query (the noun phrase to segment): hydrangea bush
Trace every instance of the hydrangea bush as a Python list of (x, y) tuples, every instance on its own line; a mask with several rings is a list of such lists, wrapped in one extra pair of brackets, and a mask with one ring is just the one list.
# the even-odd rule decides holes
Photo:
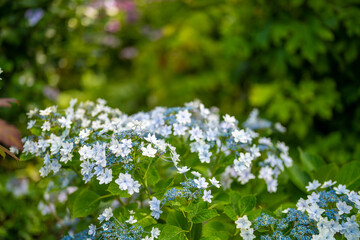
[(240, 218), (235, 222), (240, 230), (240, 235), (245, 239), (255, 239), (255, 232), (260, 238), (265, 240), (276, 239), (282, 239), (286, 240), (295, 239), (311, 239), (315, 240), (330, 239), (344, 239), (353, 240), (360, 239), (360, 232), (357, 218), (359, 214), (360, 204), (360, 196), (357, 192), (348, 190), (345, 186), (340, 184), (334, 188), (335, 182), (330, 180), (321, 185), (316, 179), (305, 188), (312, 193), (308, 195), (306, 200), (302, 198), (298, 201), (295, 208), (287, 208), (277, 215), (262, 213), (260, 217), (256, 217), (251, 223), (246, 215)]
[[(197, 101), (191, 102), (182, 107), (165, 108), (158, 107), (149, 112), (140, 112), (130, 116), (117, 109), (108, 107), (103, 99), (96, 102), (82, 102), (72, 101), (67, 109), (59, 111), (55, 105), (43, 110), (33, 110), (28, 113), (28, 128), (33, 134), (23, 139), (24, 147), (21, 159), (25, 160), (36, 156), (44, 160), (40, 172), (40, 176), (52, 178), (44, 195), (44, 201), (39, 203), (39, 209), (43, 214), (63, 211), (58, 223), (70, 229), (65, 239), (253, 239), (259, 231), (262, 239), (276, 239), (280, 236), (286, 239), (312, 239), (308, 236), (324, 236), (321, 226), (335, 220), (339, 224), (356, 223), (345, 205), (357, 207), (351, 199), (335, 195), (348, 193), (345, 187), (340, 185), (341, 194), (336, 189), (318, 193), (316, 200), (312, 194), (304, 206), (300, 205), (306, 200), (300, 200), (298, 209), (288, 209), (285, 216), (276, 218), (263, 211), (253, 210), (256, 204), (255, 196), (242, 194), (241, 186), (261, 181), (265, 184), (269, 194), (277, 191), (279, 177), (292, 163), (287, 145), (271, 137), (273, 133), (286, 131), (284, 127), (259, 118), (257, 110), (253, 111), (245, 122), (240, 125), (234, 117), (227, 115), (221, 116), (216, 108), (209, 109)], [(339, 211), (334, 210), (333, 202), (340, 202)], [(349, 234), (342, 228), (337, 228), (341, 234)], [(331, 203), (328, 211), (324, 209)]]

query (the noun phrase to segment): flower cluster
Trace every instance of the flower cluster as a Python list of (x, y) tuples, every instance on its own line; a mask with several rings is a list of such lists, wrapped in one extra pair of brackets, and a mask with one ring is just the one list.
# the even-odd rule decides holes
[[(243, 184), (255, 177), (252, 172), (252, 165), (259, 165), (260, 169), (258, 177), (264, 179), (270, 192), (276, 191), (277, 185), (277, 176), (284, 170), (284, 166), (291, 166), (292, 161), (288, 154), (288, 148), (281, 142), (273, 144), (270, 138), (259, 137), (259, 134), (249, 128), (241, 129), (237, 127), (237, 121), (233, 116), (225, 115), (222, 121), (216, 111), (211, 111), (198, 102), (192, 102), (185, 105), (185, 107), (169, 108), (159, 107), (148, 113), (139, 113), (129, 116), (116, 109), (106, 106), (104, 100), (98, 100), (97, 103), (89, 102), (77, 104), (77, 100), (72, 100), (69, 107), (63, 112), (57, 111), (57, 107), (53, 106), (43, 110), (31, 110), (28, 115), (31, 119), (27, 125), (34, 135), (24, 139), (24, 153), (44, 158), (44, 165), (40, 171), (42, 177), (46, 176), (51, 172), (56, 173), (65, 165), (72, 161), (80, 160), (81, 172), (84, 181), (89, 182), (94, 176), (102, 184), (107, 184), (113, 181), (112, 169), (113, 165), (119, 165), (123, 170), (115, 181), (121, 189), (126, 190), (131, 194), (139, 192), (140, 184), (132, 175), (135, 164), (142, 159), (138, 157), (154, 158), (159, 157), (164, 160), (171, 160), (180, 173), (189, 168), (188, 166), (180, 166), (181, 162), (180, 157), (175, 146), (169, 143), (176, 138), (181, 140), (189, 147), (191, 152), (197, 154), (200, 163), (208, 164), (213, 161), (217, 166), (222, 156), (234, 159), (224, 172), (221, 183), (226, 187), (232, 182), (232, 178), (236, 178)], [(261, 155), (263, 160), (257, 161)]]
[[(245, 239), (251, 239), (255, 238), (254, 231), (261, 232), (260, 239), (336, 239), (335, 236), (342, 236), (348, 239), (360, 239), (360, 234), (359, 225), (356, 219), (356, 215), (359, 214), (360, 204), (360, 194), (354, 191), (350, 191), (343, 185), (334, 186), (336, 182), (330, 181), (320, 184), (316, 179), (307, 186), (307, 190), (311, 192), (306, 199), (300, 199), (296, 205), (297, 209), (291, 208), (283, 210), (283, 216), (278, 217), (263, 213), (251, 222), (247, 220), (247, 216), (240, 218), (236, 221), (237, 227), (241, 229), (241, 235)], [(318, 192), (318, 188), (325, 189)]]
[[(251, 122), (250, 127), (239, 128), (237, 120), (228, 114), (221, 118), (216, 109), (207, 109), (198, 101), (188, 103), (183, 107), (166, 108), (158, 107), (149, 112), (142, 112), (132, 115), (127, 115), (116, 109), (108, 107), (104, 100), (99, 99), (96, 103), (92, 102), (77, 103), (77, 100), (71, 100), (69, 107), (63, 111), (54, 106), (41, 110), (33, 110), (28, 113), (29, 118), (28, 129), (34, 134), (23, 139), (24, 143), (23, 155), (27, 158), (36, 156), (45, 160), (39, 174), (44, 177), (50, 174), (61, 175), (64, 169), (71, 169), (72, 173), (80, 176), (85, 184), (91, 185), (96, 181), (98, 185), (105, 185), (110, 197), (118, 199), (123, 207), (131, 203), (149, 206), (151, 212), (146, 213), (159, 220), (166, 204), (170, 205), (179, 201), (189, 202), (193, 200), (211, 203), (215, 188), (228, 189), (235, 178), (243, 185), (256, 176), (265, 180), (269, 192), (275, 192), (277, 188), (277, 178), (285, 167), (291, 166), (292, 161), (288, 154), (288, 149), (283, 142), (273, 142), (268, 135), (262, 138), (256, 129), (261, 130), (255, 123), (260, 120), (252, 113), (245, 125)], [(100, 228), (91, 225), (88, 233), (81, 232), (79, 236), (85, 235), (124, 239), (143, 239), (146, 232), (133, 216), (126, 221), (120, 223), (107, 208), (98, 218), (102, 224)], [(161, 193), (156, 192), (159, 186), (155, 186), (160, 177), (156, 171), (162, 171), (168, 179), (177, 178), (165, 187)], [(121, 193), (127, 199), (124, 204), (117, 195)], [(277, 123), (272, 130), (283, 131)], [(145, 239), (157, 238), (155, 233)], [(103, 196), (90, 202), (98, 202)], [(248, 229), (248, 235), (253, 233)]]
[(207, 182), (205, 178), (201, 176), (201, 174), (193, 170), (192, 174), (198, 178), (191, 179), (186, 177), (186, 181), (182, 182), (181, 183), (182, 188), (173, 188), (167, 191), (166, 192), (162, 200), (159, 200), (155, 197), (149, 202), (152, 213), (151, 215), (156, 219), (159, 219), (162, 212), (161, 208), (168, 202), (171, 201), (182, 199), (188, 200), (192, 200), (197, 199), (202, 196), (203, 201), (211, 203), (213, 197), (210, 190), (205, 190), (209, 188), (207, 187), (215, 186), (216, 188), (220, 188), (220, 185), (214, 176), (210, 181), (211, 185)]
[(132, 240), (153, 240), (158, 238), (160, 234), (160, 229), (153, 227), (150, 232), (145, 231), (144, 228), (136, 224), (137, 222), (134, 216), (134, 212), (130, 210), (130, 218), (124, 222), (120, 222), (117, 218), (113, 216), (113, 212), (111, 207), (104, 210), (100, 215), (98, 219), (102, 226), (97, 227), (93, 224), (90, 225), (88, 229), (74, 235), (70, 235), (63, 238), (63, 240), (67, 240), (76, 239), (78, 240), (83, 239), (87, 239), (89, 240), (102, 238), (107, 239)]

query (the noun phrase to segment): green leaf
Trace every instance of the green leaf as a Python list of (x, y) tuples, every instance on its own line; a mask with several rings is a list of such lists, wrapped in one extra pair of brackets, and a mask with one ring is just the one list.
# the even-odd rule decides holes
[(107, 184), (99, 184), (99, 181), (95, 178), (93, 178), (90, 182), (90, 186), (91, 190), (92, 190), (98, 194), (102, 196), (103, 195), (107, 195), (108, 193), (107, 188), (108, 190), (108, 188)]
[(229, 232), (231, 232), (233, 229), (233, 221), (231, 224), (225, 221), (217, 220), (213, 220), (208, 222), (203, 226), (203, 237), (212, 237), (212, 239), (220, 238), (220, 239), (224, 240), (228, 239), (230, 235)]
[(69, 195), (67, 201), (67, 206), (72, 214), (73, 211), (73, 206), (75, 201), (77, 197), (81, 192), (81, 191), (79, 188), (78, 190)]
[(225, 205), (230, 203), (230, 198), (228, 193), (223, 191), (220, 192), (214, 195), (213, 204), (216, 205)]
[(237, 215), (234, 209), (230, 206), (225, 206), (224, 208), (224, 212), (228, 217), (234, 221), (237, 220)]
[(215, 217), (219, 216), (219, 215), (215, 209), (202, 209), (204, 210), (200, 210), (192, 219), (193, 222), (196, 223), (202, 223), (211, 219)]
[(235, 211), (237, 215), (240, 215), (239, 205), (238, 202), (240, 201), (241, 197), (240, 193), (236, 191), (230, 191), (231, 206)]
[(256, 203), (256, 197), (251, 195), (243, 197), (242, 197), (238, 203), (239, 210), (240, 212), (240, 216), (241, 216), (247, 212), (251, 210), (255, 207)]
[(311, 180), (308, 174), (304, 171), (303, 171), (295, 162), (291, 168), (287, 168), (286, 170), (289, 176), (291, 181), (300, 189), (304, 192), (307, 192), (305, 187), (306, 187), (309, 181)]
[(167, 218), (166, 220), (168, 224), (181, 228), (185, 230), (189, 229), (188, 228), (188, 222), (186, 218), (185, 217), (182, 212), (173, 210), (168, 213)]
[(176, 176), (178, 176), (177, 174), (175, 177), (167, 179), (168, 180), (161, 180), (156, 184), (152, 187), (153, 190), (155, 194), (153, 195), (156, 196), (158, 198), (162, 198), (165, 193), (168, 189), (176, 180)]
[(300, 155), (300, 159), (303, 164), (303, 165), (308, 172), (314, 171), (315, 170), (326, 164), (322, 158), (316, 155), (305, 152), (300, 148), (298, 148), (299, 153)]
[(156, 224), (157, 222), (153, 217), (147, 216), (142, 218), (141, 217), (141, 221), (140, 219), (137, 223), (144, 228), (148, 226)]
[(159, 240), (185, 240), (186, 238), (185, 231), (186, 233), (186, 231), (178, 227), (171, 225), (166, 225), (162, 230), (160, 236), (159, 235)]
[(122, 198), (127, 198), (131, 196), (126, 190), (122, 190), (118, 187), (120, 186), (114, 182), (111, 182), (109, 185), (109, 187), (107, 189), (111, 194), (116, 195)]
[(200, 201), (198, 203), (194, 203), (192, 202), (185, 210), (188, 214), (188, 219), (191, 221), (193, 217), (197, 215), (199, 211), (203, 210), (204, 209), (208, 209), (207, 204), (206, 202)]
[(72, 214), (73, 218), (80, 217), (84, 217), (90, 215), (98, 207), (100, 202), (99, 199), (100, 196), (94, 192), (86, 189), (84, 189), (76, 198), (73, 205), (73, 210)]
[(146, 179), (147, 177), (147, 182), (148, 186), (152, 186), (159, 182), (160, 178), (160, 176), (158, 172), (158, 171), (154, 165), (152, 165), (149, 169), (147, 173)]
[(34, 155), (33, 155), (29, 153), (25, 154), (21, 154), (21, 155), (19, 159), (21, 161), (26, 161), (31, 159), (34, 158)]
[(162, 189), (166, 189), (174, 183), (174, 179), (176, 178), (170, 178), (166, 180), (161, 180), (157, 183), (155, 187), (157, 187), (155, 188), (159, 190)]
[(198, 223), (200, 224), (193, 224), (190, 234), (190, 239), (200, 239), (202, 234), (202, 223)]
[(30, 129), (30, 132), (33, 134), (37, 136), (41, 136), (42, 130), (40, 127), (34, 127)]
[(358, 188), (360, 185), (359, 181), (360, 179), (360, 161), (354, 161), (344, 165), (340, 170), (337, 176), (336, 177), (337, 182), (346, 185), (348, 188), (353, 189)]
[(214, 236), (207, 236), (209, 237), (203, 237), (199, 239), (201, 240), (223, 240), (221, 238)]
[(338, 175), (339, 170), (338, 166), (334, 163), (330, 163), (332, 164), (325, 165), (321, 167), (314, 172), (314, 179), (316, 179), (320, 181), (320, 182), (324, 182), (328, 180), (332, 180), (334, 177)]

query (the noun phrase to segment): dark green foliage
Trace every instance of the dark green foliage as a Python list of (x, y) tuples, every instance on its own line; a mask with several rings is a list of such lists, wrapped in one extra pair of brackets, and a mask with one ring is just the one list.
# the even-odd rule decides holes
[[(359, 190), (360, 130), (360, 84), (359, 80), (360, 22), (360, 0), (320, 0), (316, 1), (294, 0), (286, 1), (242, 0), (192, 0), (152, 1), (134, 0), (136, 16), (132, 21), (126, 11), (120, 11), (116, 16), (108, 16), (102, 9), (94, 20), (84, 16), (84, 7), (92, 1), (86, 0), (18, 0), (14, 1), (0, 0), (0, 67), (3, 71), (0, 83), (0, 97), (11, 97), (19, 100), (19, 107), (8, 109), (0, 109), (0, 117), (24, 131), (26, 127), (25, 112), (35, 107), (42, 108), (54, 104), (64, 107), (73, 96), (82, 100), (93, 100), (99, 97), (108, 100), (110, 105), (129, 113), (150, 109), (158, 105), (175, 106), (198, 98), (207, 106), (216, 106), (240, 120), (244, 120), (253, 107), (259, 108), (261, 116), (273, 121), (279, 121), (288, 128), (286, 143), (290, 143), (291, 154), (296, 163), (280, 180), (278, 196), (262, 194), (265, 185), (256, 183), (242, 187), (232, 186), (247, 194), (255, 194), (259, 205), (276, 209), (282, 204), (287, 204), (300, 196), (309, 180), (317, 178), (321, 181), (334, 179), (352, 189)], [(15, 199), (3, 187), (10, 176), (0, 178), (0, 199), (3, 204), (0, 209), (0, 238), (11, 234), (16, 239), (41, 238), (43, 216), (35, 214), (36, 205), (24, 208), (29, 201), (37, 201), (42, 198), (34, 196)], [(245, 196), (233, 194), (227, 199), (215, 196), (214, 203), (228, 201), (232, 203), (216, 213), (233, 220), (244, 211), (250, 211), (253, 204), (241, 204)], [(207, 234), (203, 239), (225, 239), (229, 237), (223, 226), (223, 219), (217, 219), (215, 211), (207, 213), (211, 221), (192, 233), (206, 230)], [(29, 174), (24, 164), (33, 168), (40, 168), (35, 160), (18, 163), (0, 157), (1, 174), (19, 169), (15, 174), (21, 176)], [(168, 188), (174, 180), (161, 181), (151, 165), (147, 173), (147, 184), (157, 190)], [(180, 226), (167, 226), (161, 233), (164, 239), (184, 239), (186, 234)], [(27, 10), (41, 7), (45, 14), (35, 26), (30, 26), (25, 16)], [(128, 196), (111, 183), (107, 192), (120, 197)], [(120, 27), (119, 31), (110, 32), (105, 29), (111, 21), (119, 21)], [(74, 193), (70, 210), (75, 212), (74, 205), (79, 194)], [(94, 189), (93, 197), (105, 189)], [(31, 156), (22, 156), (21, 160), (30, 160)], [(34, 134), (40, 129), (31, 129)], [(296, 152), (298, 145), (302, 150)], [(160, 174), (167, 174), (163, 169)]]

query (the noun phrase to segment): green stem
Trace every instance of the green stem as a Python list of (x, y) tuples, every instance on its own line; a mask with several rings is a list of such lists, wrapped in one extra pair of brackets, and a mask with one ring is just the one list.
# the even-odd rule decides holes
[(104, 198), (113, 197), (115, 196), (112, 194), (107, 194), (109, 195), (104, 195), (99, 197), (90, 203), (89, 205), (91, 205), (96, 202)]
[(214, 164), (213, 171), (212, 169), (211, 174), (213, 177), (215, 173), (218, 168), (217, 165), (218, 167), (218, 162), (220, 158), (221, 154), (221, 152), (219, 152), (216, 157)]
[(140, 168), (138, 167), (137, 166), (136, 170), (140, 176), (141, 181), (144, 187), (149, 199), (151, 198), (151, 195), (148, 189), (147, 183), (145, 182), (143, 177), (142, 177), (143, 175)]

